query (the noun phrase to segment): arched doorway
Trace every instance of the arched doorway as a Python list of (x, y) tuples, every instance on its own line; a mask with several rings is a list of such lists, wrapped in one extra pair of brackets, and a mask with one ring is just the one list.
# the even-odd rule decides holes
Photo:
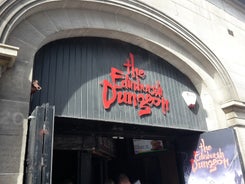
[[(59, 183), (66, 179), (70, 179), (77, 183), (98, 184), (103, 183), (109, 178), (116, 180), (120, 173), (126, 173), (133, 183), (139, 180), (143, 183), (178, 183), (181, 178), (181, 165), (177, 158), (178, 152), (178, 141), (187, 136), (191, 135), (194, 143), (200, 133), (207, 130), (205, 119), (206, 115), (199, 95), (189, 78), (163, 59), (143, 49), (122, 41), (118, 40), (95, 37), (78, 37), (67, 39), (57, 40), (46, 45), (37, 52), (34, 64), (33, 79), (38, 80), (43, 89), (33, 95), (31, 101), (31, 110), (45, 102), (56, 107), (55, 117), (53, 172), (53, 183)], [(193, 92), (197, 98), (193, 108), (187, 105), (182, 95), (184, 91)], [(155, 151), (152, 146), (158, 146)]]
[[(17, 46), (20, 48), (15, 66), (2, 77), (0, 86), (1, 94), (11, 111), (24, 114), (28, 114), (30, 85), (32, 77), (32, 73), (34, 56), (38, 49), (49, 42), (58, 39), (79, 36), (97, 36), (117, 39), (126, 41), (145, 49), (167, 60), (190, 78), (201, 96), (208, 97), (201, 100), (204, 101), (211, 99), (209, 105), (206, 109), (208, 113), (207, 123), (210, 130), (224, 127), (226, 120), (225, 115), (221, 108), (222, 103), (238, 99), (237, 93), (229, 76), (219, 60), (198, 38), (171, 18), (149, 6), (138, 1), (78, 1), (69, 2), (65, 0), (53, 1), (27, 1), (20, 4), (18, 1), (4, 1), (3, 7), (2, 19), (6, 21), (1, 22), (1, 42), (7, 44)], [(24, 125), (20, 132), (20, 137), (14, 139), (21, 142), (17, 146), (21, 152), (17, 154), (20, 159), (18, 173), (18, 181), (20, 181), (22, 176), (22, 170), (24, 163), (23, 158), (25, 147), (26, 126)], [(25, 119), (20, 120), (26, 123), (27, 115)], [(228, 104), (228, 107), (233, 107), (233, 104)], [(8, 138), (9, 139), (12, 144), (12, 138)]]

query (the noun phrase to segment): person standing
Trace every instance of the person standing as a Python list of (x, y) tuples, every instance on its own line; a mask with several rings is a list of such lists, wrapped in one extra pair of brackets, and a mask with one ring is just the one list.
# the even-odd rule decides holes
[(131, 183), (127, 175), (123, 174), (120, 174), (118, 180), (118, 184), (131, 184)]

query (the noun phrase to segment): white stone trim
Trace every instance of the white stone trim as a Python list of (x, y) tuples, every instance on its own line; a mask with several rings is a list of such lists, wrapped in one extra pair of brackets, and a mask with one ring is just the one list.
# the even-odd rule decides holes
[(226, 115), (227, 124), (229, 127), (234, 126), (240, 127), (241, 126), (245, 127), (245, 103), (240, 101), (230, 101), (228, 102), (223, 104), (221, 107), (224, 111)]
[(17, 47), (12, 46), (4, 44), (0, 44), (0, 77), (1, 77), (3, 72), (8, 68), (12, 67), (14, 65), (15, 59), (17, 56), (17, 55), (19, 48)]

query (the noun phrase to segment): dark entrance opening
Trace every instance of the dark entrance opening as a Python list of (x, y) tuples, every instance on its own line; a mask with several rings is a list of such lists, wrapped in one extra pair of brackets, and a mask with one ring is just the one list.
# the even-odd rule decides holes
[[(119, 174), (126, 174), (130, 179), (131, 183), (135, 183), (138, 179), (141, 184), (174, 184), (181, 183), (178, 169), (178, 163), (176, 157), (175, 141), (182, 136), (200, 134), (197, 132), (162, 128), (158, 127), (142, 126), (131, 124), (127, 124), (77, 119), (56, 117), (55, 122), (54, 143), (53, 166), (53, 177), (52, 175), (53, 184), (62, 184), (65, 180), (69, 180), (76, 184), (104, 184), (107, 179), (113, 179), (116, 183)], [(163, 147), (159, 150), (149, 150), (143, 153), (138, 154), (135, 152), (138, 145), (134, 143), (139, 140), (146, 141), (154, 140), (161, 141)], [(146, 145), (140, 144), (141, 148)]]
[[(180, 183), (181, 173), (178, 169), (178, 156), (177, 142), (183, 137), (190, 135), (193, 142), (193, 136), (202, 133), (194, 130), (207, 130), (205, 118), (206, 113), (202, 106), (201, 99), (191, 80), (169, 63), (156, 55), (134, 45), (119, 40), (95, 37), (79, 37), (59, 40), (51, 42), (44, 46), (36, 53), (33, 71), (33, 80), (38, 80), (42, 90), (32, 95), (30, 105), (30, 112), (45, 102), (55, 107), (52, 117), (56, 116), (54, 128), (50, 125), (54, 125), (45, 119), (47, 113), (45, 109), (39, 123), (30, 123), (34, 129), (32, 134), (35, 139), (29, 139), (32, 144), (28, 145), (31, 157), (36, 162), (31, 162), (27, 159), (28, 170), (28, 179), (35, 182), (41, 180), (43, 183), (50, 180), (52, 171), (52, 179), (54, 184), (63, 182), (67, 179), (71, 179), (75, 184), (102, 184), (109, 178), (116, 179), (120, 173), (126, 173), (133, 183), (139, 179), (143, 183), (150, 183), (154, 184), (163, 183), (171, 184)], [(153, 151), (149, 150), (145, 153), (135, 154), (136, 147), (144, 147), (144, 141), (153, 141), (162, 142), (163, 150)], [(188, 108), (181, 94), (186, 91), (195, 93), (197, 97), (194, 109)], [(147, 106), (147, 114), (152, 112), (152, 116), (136, 116)], [(111, 75), (112, 70), (119, 71), (121, 77), (116, 77), (116, 83)], [(195, 144), (183, 141), (183, 151), (187, 144), (196, 146)], [(109, 110), (104, 104), (107, 100), (111, 101)], [(123, 94), (123, 101), (119, 103), (119, 94)], [(134, 98), (133, 106), (129, 99), (130, 95)], [(117, 85), (129, 83), (118, 88)], [(130, 60), (131, 66), (125, 67)], [(103, 81), (109, 84), (103, 86)], [(135, 140), (140, 140), (137, 145)], [(137, 73), (138, 78), (133, 76)], [(36, 122), (35, 118), (30, 121)]]

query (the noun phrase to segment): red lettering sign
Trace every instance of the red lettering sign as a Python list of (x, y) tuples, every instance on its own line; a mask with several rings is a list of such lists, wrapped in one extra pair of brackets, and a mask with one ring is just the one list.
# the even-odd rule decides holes
[(151, 107), (157, 107), (161, 106), (162, 113), (165, 115), (169, 110), (169, 101), (163, 97), (163, 91), (158, 80), (154, 85), (144, 84), (140, 83), (146, 76), (145, 71), (141, 69), (135, 67), (134, 55), (131, 52), (123, 65), (126, 69), (126, 73), (116, 68), (112, 67), (110, 75), (111, 79), (111, 82), (107, 80), (103, 80), (101, 84), (103, 87), (102, 95), (103, 105), (105, 109), (110, 109), (111, 105), (117, 101), (118, 104), (122, 104), (131, 105), (139, 109), (138, 116), (148, 115), (152, 113)]
[(204, 138), (200, 140), (199, 149), (193, 152), (193, 158), (190, 160), (192, 168), (192, 172), (194, 172), (194, 173), (200, 169), (208, 169), (210, 173), (214, 172), (218, 170), (218, 166), (223, 166), (224, 168), (228, 168), (229, 164), (229, 161), (227, 157), (226, 159), (225, 153), (219, 147), (218, 151), (215, 152), (211, 149), (213, 149), (211, 145), (207, 145), (206, 146)]

